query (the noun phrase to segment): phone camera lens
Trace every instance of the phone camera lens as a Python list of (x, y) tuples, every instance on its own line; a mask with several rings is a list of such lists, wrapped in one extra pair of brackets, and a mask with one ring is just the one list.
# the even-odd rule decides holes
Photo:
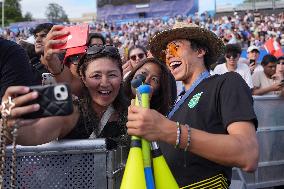
[(66, 90), (64, 89), (66, 88), (62, 87), (59, 89), (63, 92)]
[(61, 98), (61, 94), (59, 93), (57, 93), (56, 96), (57, 98)]

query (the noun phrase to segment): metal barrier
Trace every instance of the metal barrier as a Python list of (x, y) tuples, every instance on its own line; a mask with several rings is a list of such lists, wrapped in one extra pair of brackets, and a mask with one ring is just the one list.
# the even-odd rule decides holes
[[(119, 147), (114, 150), (107, 150), (107, 141), (104, 139), (95, 139), (90, 140), (69, 140), (57, 141), (37, 146), (17, 146), (17, 175), (16, 179), (17, 187), (22, 189), (59, 188), (78, 189), (76, 188), (114, 189), (119, 188), (123, 169), (128, 152), (127, 147)], [(9, 146), (7, 150), (7, 155), (5, 167), (4, 186), (3, 188), (10, 188), (10, 174), (11, 152), (11, 146)]]
[(275, 186), (284, 185), (284, 99), (276, 96), (254, 96), (254, 107), (259, 123), (257, 133), (260, 151), (260, 157), (258, 166), (257, 170), (253, 173), (248, 173), (244, 172), (239, 169), (235, 168), (233, 170), (233, 175), (232, 179), (242, 181), (247, 189), (270, 187)]
[[(57, 141), (42, 145), (36, 146), (17, 146), (17, 176), (16, 178), (17, 188), (27, 189), (54, 188), (79, 188), (114, 189), (119, 188), (123, 170), (128, 154), (128, 149), (125, 147), (119, 147), (114, 150), (107, 150), (107, 141), (104, 139), (80, 140)], [(258, 167), (255, 173), (246, 173), (236, 168), (233, 169), (233, 173), (231, 189), (244, 189), (269, 187), (273, 186), (284, 185), (284, 100), (274, 96), (267, 96), (265, 97), (255, 97), (254, 107), (258, 118), (259, 124), (257, 133), (260, 149), (260, 159)], [(9, 188), (10, 176), (11, 150), (11, 145), (7, 150), (7, 157), (5, 167), (4, 188)]]

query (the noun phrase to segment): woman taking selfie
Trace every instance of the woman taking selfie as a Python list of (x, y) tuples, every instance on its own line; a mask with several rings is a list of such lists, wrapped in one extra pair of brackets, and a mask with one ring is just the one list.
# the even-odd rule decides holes
[[(43, 118), (36, 120), (19, 120), (18, 124), (20, 127), (18, 134), (17, 143), (24, 145), (33, 145), (42, 144), (57, 139), (71, 139), (102, 138), (120, 138), (126, 134), (126, 130), (125, 126), (127, 110), (127, 100), (123, 97), (122, 82), (122, 74), (121, 59), (119, 54), (117, 48), (110, 46), (93, 46), (88, 48), (87, 52), (82, 58), (78, 66), (78, 70), (84, 85), (84, 92), (83, 97), (74, 102), (74, 110), (72, 114), (68, 116), (62, 116)], [(37, 92), (32, 92), (28, 93), (29, 89), (26, 87), (10, 87), (6, 92), (3, 98), (3, 101), (8, 99), (8, 97), (19, 96), (13, 99), (15, 106), (11, 112), (9, 126), (12, 126), (18, 118), (27, 113), (39, 110), (39, 105), (20, 106), (38, 97)]]
[[(122, 75), (121, 60), (118, 52), (116, 48), (111, 46), (93, 46), (88, 48), (86, 55), (83, 56), (78, 66), (78, 71), (84, 84), (84, 91), (83, 96), (74, 102), (74, 112), (68, 116), (42, 118), (38, 120), (19, 120), (18, 123), (20, 127), (18, 134), (17, 143), (24, 145), (36, 145), (45, 143), (57, 139), (76, 139), (99, 138), (112, 138), (118, 143), (127, 143), (126, 128), (126, 117), (129, 100), (126, 100), (122, 91)], [(145, 76), (145, 83), (151, 85), (153, 92), (151, 99), (151, 107), (165, 115), (173, 104), (176, 96), (176, 91), (175, 82), (172, 76), (160, 62), (153, 58), (149, 58), (139, 64), (135, 70), (131, 72), (125, 84), (127, 94), (129, 94), (128, 99), (134, 98), (135, 94), (135, 90), (131, 90), (131, 80), (136, 78), (139, 73)], [(12, 99), (16, 105), (12, 110), (9, 125), (12, 126), (18, 118), (30, 112), (34, 112), (39, 109), (39, 105), (20, 106), (38, 97), (38, 93), (32, 92), (28, 93), (29, 89), (26, 87), (10, 87), (6, 92), (3, 100), (7, 100), (9, 96), (23, 95)]]

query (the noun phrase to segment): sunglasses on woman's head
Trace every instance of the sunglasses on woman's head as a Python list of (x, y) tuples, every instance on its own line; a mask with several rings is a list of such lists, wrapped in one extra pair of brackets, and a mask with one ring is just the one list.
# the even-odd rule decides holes
[(120, 56), (118, 49), (116, 47), (109, 45), (95, 45), (88, 47), (86, 54), (89, 55), (93, 55), (101, 53), (106, 53), (112, 56)]
[(130, 59), (134, 61), (136, 61), (138, 56), (139, 59), (143, 59), (145, 55), (144, 53), (140, 53), (135, 55), (130, 56)]

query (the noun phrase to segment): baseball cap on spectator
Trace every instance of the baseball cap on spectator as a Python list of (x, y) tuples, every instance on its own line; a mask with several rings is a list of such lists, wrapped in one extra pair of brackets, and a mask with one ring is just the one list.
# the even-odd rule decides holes
[(65, 65), (69, 65), (67, 64), (71, 63), (69, 59), (70, 57), (76, 55), (80, 55), (78, 56), (85, 54), (87, 49), (87, 47), (85, 46), (79, 46), (81, 47), (76, 47), (67, 49), (66, 52), (63, 62)]
[(254, 50), (258, 51), (258, 54), (260, 52), (259, 48), (257, 46), (253, 45), (252, 45), (248, 47), (247, 51), (248, 53), (253, 51)]

